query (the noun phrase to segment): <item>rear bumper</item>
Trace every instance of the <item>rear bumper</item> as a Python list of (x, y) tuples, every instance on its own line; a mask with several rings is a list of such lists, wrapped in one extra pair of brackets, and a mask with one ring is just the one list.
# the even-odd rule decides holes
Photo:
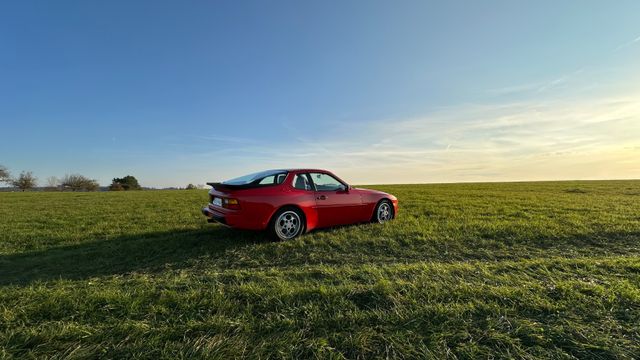
[(209, 209), (209, 207), (205, 207), (203, 208), (202, 209), (202, 213), (207, 217), (207, 221), (210, 223), (216, 222), (224, 225), (228, 226), (227, 220), (224, 214), (219, 213), (213, 210)]
[(261, 226), (257, 221), (258, 218), (252, 212), (233, 210), (221, 209), (211, 204), (202, 208), (202, 213), (206, 216), (209, 223), (219, 223), (226, 226), (234, 228), (252, 230), (263, 230), (265, 226)]

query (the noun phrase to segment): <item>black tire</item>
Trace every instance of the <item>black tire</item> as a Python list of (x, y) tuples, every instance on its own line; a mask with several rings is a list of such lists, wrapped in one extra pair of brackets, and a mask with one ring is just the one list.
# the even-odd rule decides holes
[(385, 199), (380, 201), (379, 201), (374, 210), (371, 221), (374, 223), (383, 223), (391, 220), (395, 218), (394, 207), (390, 200)]
[(273, 215), (268, 227), (268, 232), (271, 239), (275, 240), (284, 241), (293, 239), (304, 233), (306, 229), (306, 220), (302, 211), (295, 207), (285, 207), (280, 209)]

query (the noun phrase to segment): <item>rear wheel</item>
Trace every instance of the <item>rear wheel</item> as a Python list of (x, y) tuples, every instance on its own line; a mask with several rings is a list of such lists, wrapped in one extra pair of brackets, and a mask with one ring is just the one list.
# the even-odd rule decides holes
[(278, 240), (289, 240), (298, 236), (304, 232), (305, 227), (304, 216), (300, 210), (296, 208), (283, 208), (274, 215), (270, 223), (269, 230), (271, 237)]
[(394, 212), (392, 204), (389, 200), (381, 200), (377, 205), (374, 212), (373, 217), (373, 222), (383, 223), (392, 220), (394, 217)]

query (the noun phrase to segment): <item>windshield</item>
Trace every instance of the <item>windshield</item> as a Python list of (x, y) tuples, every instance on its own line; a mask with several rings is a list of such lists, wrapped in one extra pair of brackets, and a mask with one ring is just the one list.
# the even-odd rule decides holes
[(275, 175), (285, 174), (288, 172), (285, 170), (268, 170), (265, 171), (254, 173), (228, 180), (223, 182), (223, 184), (234, 185), (243, 185), (258, 182), (258, 183), (265, 178), (269, 177), (273, 177), (276, 179), (275, 183), (280, 183), (285, 178), (281, 176), (277, 176)]

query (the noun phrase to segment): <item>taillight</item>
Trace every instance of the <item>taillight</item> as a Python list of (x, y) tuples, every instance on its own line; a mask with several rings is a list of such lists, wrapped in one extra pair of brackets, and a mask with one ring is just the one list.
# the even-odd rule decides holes
[(238, 199), (232, 198), (223, 198), (223, 206), (224, 208), (233, 209), (240, 209), (240, 207)]

